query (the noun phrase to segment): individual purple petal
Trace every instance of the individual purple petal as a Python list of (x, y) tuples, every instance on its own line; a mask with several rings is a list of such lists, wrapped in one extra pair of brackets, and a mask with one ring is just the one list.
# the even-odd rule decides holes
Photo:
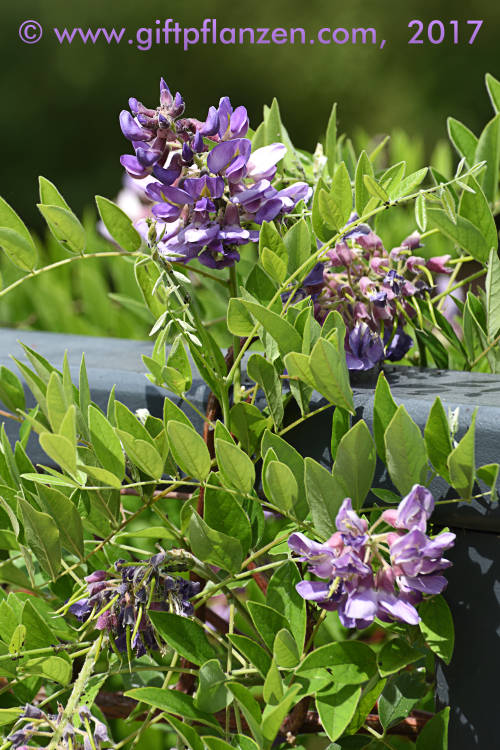
[(427, 525), (427, 521), (433, 512), (434, 506), (434, 499), (430, 491), (425, 487), (419, 484), (415, 484), (399, 505), (397, 511), (396, 524), (396, 528), (404, 528), (410, 530), (417, 527), (420, 531), (425, 532)]
[(312, 601), (320, 601), (328, 599), (330, 595), (331, 585), (322, 581), (308, 581), (304, 580), (296, 584), (296, 589), (302, 598)]
[(218, 131), (219, 127), (219, 115), (217, 110), (214, 106), (210, 106), (208, 113), (207, 118), (203, 126), (199, 132), (200, 136), (213, 136)]
[(267, 146), (262, 147), (253, 152), (248, 161), (247, 168), (247, 175), (256, 181), (264, 178), (268, 178), (268, 174), (273, 171), (275, 166), (284, 156), (287, 150), (283, 143), (274, 143)]
[(139, 147), (136, 151), (136, 156), (138, 161), (144, 168), (148, 168), (153, 166), (161, 158), (162, 154), (161, 152), (150, 148), (143, 148)]
[(248, 130), (249, 122), (246, 108), (243, 106), (238, 106), (231, 115), (230, 120), (230, 130), (232, 138), (241, 138), (245, 136)]
[(170, 90), (163, 77), (160, 80), (160, 102), (161, 106), (165, 107), (169, 107), (172, 103), (173, 99)]
[(141, 127), (127, 110), (122, 110), (119, 117), (120, 126), (124, 135), (128, 140), (135, 141), (148, 141), (152, 139), (154, 135), (152, 131), (147, 130)]
[(120, 162), (130, 176), (136, 179), (140, 179), (145, 177), (149, 175), (149, 170), (141, 165), (136, 156), (129, 155), (127, 154), (120, 157)]

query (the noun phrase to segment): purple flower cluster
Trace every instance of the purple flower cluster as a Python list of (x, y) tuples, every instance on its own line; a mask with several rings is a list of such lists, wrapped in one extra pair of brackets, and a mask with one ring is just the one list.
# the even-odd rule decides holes
[[(68, 750), (100, 750), (102, 743), (110, 742), (106, 725), (91, 714), (87, 706), (81, 706), (77, 710), (81, 724), (76, 728), (72, 722), (66, 723), (58, 747)], [(60, 724), (63, 716), (63, 707), (59, 706), (59, 714), (48, 714), (35, 706), (27, 704), (18, 719), (11, 734), (7, 737), (7, 741), (11, 743), (14, 750), (23, 750), (34, 745), (27, 744), (34, 738), (41, 735), (44, 739), (43, 744), (45, 745), (47, 734)], [(42, 747), (38, 743), (35, 747)]]
[(115, 562), (115, 569), (119, 576), (108, 575), (107, 571), (99, 570), (86, 577), (87, 587), (87, 595), (70, 606), (69, 610), (81, 621), (86, 622), (91, 618), (96, 620), (96, 629), (107, 633), (118, 651), (125, 652), (129, 649), (134, 650), (137, 657), (141, 657), (149, 650), (157, 650), (159, 645), (147, 611), (153, 610), (173, 612), (183, 616), (191, 616), (194, 612), (193, 605), (189, 600), (199, 591), (200, 583), (169, 575), (166, 571), (173, 568), (167, 562), (165, 553), (159, 553), (145, 563), (128, 565), (122, 560)]
[[(336, 531), (326, 543), (320, 544), (299, 533), (293, 533), (288, 542), (293, 552), (299, 555), (298, 559), (308, 563), (308, 570), (323, 581), (302, 581), (297, 584), (297, 590), (304, 599), (316, 602), (323, 609), (337, 612), (344, 627), (361, 629), (370, 625), (377, 618), (385, 622), (400, 621), (416, 625), (420, 619), (415, 607), (422, 599), (424, 594), (440, 594), (448, 583), (441, 572), (452, 564), (442, 556), (444, 551), (454, 545), (455, 534), (443, 531), (432, 539), (426, 535), (427, 523), (434, 506), (434, 500), (429, 490), (420, 485), (415, 485), (397, 508), (385, 511), (378, 522), (369, 529), (367, 521), (353, 510), (351, 498), (345, 499), (336, 518)], [(384, 520), (395, 530), (374, 534), (375, 527)]]
[(239, 259), (238, 247), (258, 240), (259, 233), (257, 226), (265, 220), (270, 221), (290, 212), (300, 200), (309, 200), (312, 190), (306, 183), (296, 183), (281, 189), (273, 185), (278, 163), (286, 153), (285, 145), (276, 142), (252, 152), (251, 141), (246, 137), (249, 125), (246, 109), (242, 106), (233, 108), (228, 97), (222, 97), (218, 107), (210, 107), (205, 123), (192, 118), (182, 118), (185, 106), (180, 94), (172, 95), (165, 81), (160, 79), (160, 107), (149, 109), (132, 97), (129, 101), (130, 111), (125, 110), (120, 113), (120, 123), (123, 134), (132, 142), (136, 155), (122, 155), (121, 162), (131, 177), (138, 179), (150, 177), (145, 191), (153, 203), (154, 225), (144, 219), (137, 225), (144, 238), (155, 245), (161, 258), (167, 261), (187, 262), (196, 257), (203, 265), (219, 268), (232, 265)]
[[(400, 246), (387, 251), (378, 235), (367, 224), (359, 224), (356, 228), (346, 233), (334, 247), (326, 251), (319, 268), (315, 269), (316, 285), (312, 295), (317, 319), (322, 323), (331, 310), (339, 310), (348, 329), (345, 345), (348, 368), (354, 370), (369, 370), (384, 360), (399, 361), (405, 356), (413, 344), (413, 340), (404, 330), (405, 316), (413, 317), (416, 313), (408, 301), (414, 297), (420, 297), (431, 291), (434, 285), (432, 274), (449, 273), (446, 263), (451, 259), (449, 255), (435, 257), (428, 260), (413, 254), (421, 246), (419, 233), (414, 233), (405, 239)], [(354, 214), (350, 217), (349, 224), (359, 218)], [(305, 295), (302, 287), (298, 298)]]

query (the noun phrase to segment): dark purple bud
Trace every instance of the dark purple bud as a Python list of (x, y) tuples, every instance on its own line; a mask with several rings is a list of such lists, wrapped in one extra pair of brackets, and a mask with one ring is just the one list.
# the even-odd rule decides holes
[(411, 235), (404, 239), (402, 243), (402, 247), (405, 247), (412, 251), (419, 248), (423, 246), (420, 240), (421, 240), (420, 234), (416, 231), (411, 234)]
[(205, 147), (203, 139), (201, 132), (197, 132), (194, 137), (192, 144), (192, 148), (195, 153), (201, 153), (204, 151)]
[(136, 157), (128, 154), (120, 156), (120, 162), (130, 176), (136, 179), (139, 179), (145, 177), (149, 174), (149, 170), (142, 166)]
[(183, 144), (182, 153), (182, 159), (184, 163), (188, 166), (192, 165), (193, 163), (194, 157), (193, 152), (189, 145), (186, 143)]
[(170, 90), (163, 77), (162, 77), (160, 81), (160, 103), (162, 107), (169, 107), (172, 103), (173, 99)]
[(219, 115), (217, 109), (212, 106), (209, 109), (206, 120), (199, 132), (200, 136), (212, 136), (216, 134), (219, 128)]

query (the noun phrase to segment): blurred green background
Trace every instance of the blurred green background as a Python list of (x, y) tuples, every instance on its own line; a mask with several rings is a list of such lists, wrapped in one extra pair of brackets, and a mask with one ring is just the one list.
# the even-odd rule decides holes
[[(25, 0), (21, 3), (3, 3), (1, 13), (2, 29), (0, 93), (4, 113), (0, 120), (1, 166), (0, 192), (43, 239), (44, 228), (37, 210), (37, 176), (41, 173), (56, 183), (78, 215), (92, 205), (95, 193), (113, 198), (120, 188), (123, 175), (118, 156), (130, 150), (118, 127), (118, 114), (132, 95), (153, 106), (157, 105), (159, 76), (164, 75), (171, 88), (182, 92), (187, 104), (187, 114), (204, 119), (209, 106), (227, 93), (235, 105), (246, 104), (253, 128), (260, 122), (263, 105), (278, 96), (283, 120), (297, 146), (311, 150), (323, 135), (333, 100), (339, 103), (340, 128), (363, 144), (362, 130), (372, 136), (400, 129), (394, 144), (395, 153), (412, 144), (417, 167), (423, 166), (435, 151), (436, 143), (446, 138), (446, 117), (453, 114), (477, 133), (493, 115), (483, 83), (487, 70), (500, 78), (500, 63), (497, 56), (500, 6), (488, 0), (475, 0), (473, 7), (465, 0), (435, 0), (432, 4), (406, 0), (327, 2), (323, 0), (225, 1), (142, 0), (133, 4), (117, 0), (87, 0), (79, 5), (62, 0)], [(78, 271), (28, 283), (0, 306), (0, 324), (115, 335), (143, 336), (148, 324), (132, 311), (124, 326), (116, 302), (104, 309), (92, 303), (109, 289), (119, 294), (132, 294), (133, 279), (130, 266), (117, 273), (108, 263), (102, 284), (97, 281), (100, 271)], [(309, 38), (322, 27), (376, 27), (378, 38), (387, 40), (384, 50), (368, 45), (272, 45), (218, 46), (198, 44), (187, 51), (173, 45), (153, 45), (149, 51), (139, 51), (135, 44), (82, 43), (58, 44), (52, 27), (127, 27), (126, 39), (134, 37), (138, 27), (152, 27), (170, 17), (184, 26), (201, 26), (204, 17), (217, 18), (218, 26), (304, 27)], [(408, 45), (413, 32), (407, 26), (412, 19), (421, 19), (426, 25), (435, 18), (444, 21), (447, 35), (442, 45)], [(36, 45), (23, 44), (18, 35), (19, 26), (25, 19), (36, 19), (44, 28), (44, 38)], [(472, 47), (468, 42), (472, 28), (465, 23), (471, 17), (485, 21)], [(450, 19), (458, 20), (460, 44), (454, 45)], [(7, 279), (13, 272), (1, 261), (0, 270)], [(58, 257), (57, 250), (48, 250), (48, 257)], [(52, 290), (50, 305), (46, 294)]]

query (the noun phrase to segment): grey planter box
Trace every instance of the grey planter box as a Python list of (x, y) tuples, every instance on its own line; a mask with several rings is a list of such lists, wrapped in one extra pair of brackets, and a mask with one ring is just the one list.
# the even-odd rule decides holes
[[(442, 506), (434, 518), (439, 524), (451, 526), (457, 535), (456, 545), (450, 555), (455, 565), (448, 573), (449, 584), (446, 597), (454, 615), (456, 634), (455, 654), (451, 666), (439, 665), (437, 698), (440, 703), (451, 706), (449, 745), (454, 750), (487, 749), (497, 734), (496, 694), (500, 664), (499, 650), (500, 558), (500, 506), (483, 499), (472, 502)], [(9, 355), (24, 357), (18, 339), (38, 351), (57, 367), (61, 367), (64, 350), (68, 350), (69, 363), (76, 383), (82, 351), (85, 353), (92, 399), (105, 409), (110, 389), (116, 384), (116, 397), (133, 410), (146, 407), (153, 415), (162, 416), (164, 391), (152, 385), (146, 378), (140, 355), (151, 353), (152, 344), (148, 342), (5, 330), (0, 330), (0, 364), (15, 369)], [(392, 367), (385, 370), (396, 403), (402, 403), (419, 426), (423, 428), (435, 396), (440, 395), (445, 407), (460, 408), (459, 437), (466, 431), (475, 408), (479, 408), (476, 426), (476, 462), (477, 466), (500, 461), (500, 376)], [(311, 456), (328, 466), (331, 423), (331, 411), (327, 410), (288, 434), (287, 438), (304, 456)], [(371, 382), (354, 386), (354, 399), (358, 416), (372, 424), (374, 388)], [(203, 382), (195, 376), (190, 397), (203, 412), (209, 392)], [(48, 462), (39, 447), (37, 439), (33, 436), (28, 447), (33, 462)], [(378, 464), (374, 485), (379, 487), (390, 486), (384, 465)], [(436, 481), (432, 488), (436, 499), (446, 499), (449, 490), (443, 482)], [(201, 420), (177, 397), (169, 396), (187, 412), (201, 430)], [(13, 441), (16, 436), (16, 423), (7, 421), (7, 433)], [(318, 393), (315, 398), (319, 405), (321, 397)]]

